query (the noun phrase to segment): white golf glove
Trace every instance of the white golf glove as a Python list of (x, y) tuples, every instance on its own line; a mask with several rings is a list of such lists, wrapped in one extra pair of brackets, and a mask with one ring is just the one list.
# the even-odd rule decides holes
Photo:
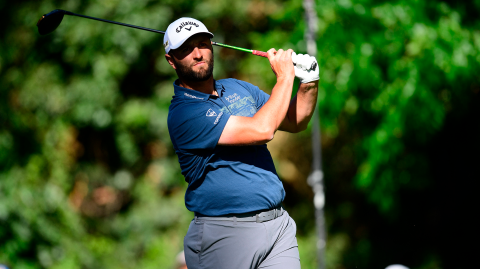
[(301, 83), (306, 83), (319, 80), (319, 67), (316, 58), (307, 54), (296, 54), (294, 51), (292, 54), (292, 60), (295, 66), (294, 68), (296, 77), (299, 78)]

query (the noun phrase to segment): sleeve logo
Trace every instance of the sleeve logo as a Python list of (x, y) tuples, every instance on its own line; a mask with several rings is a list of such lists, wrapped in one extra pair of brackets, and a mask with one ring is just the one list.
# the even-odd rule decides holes
[(207, 111), (206, 116), (209, 117), (217, 116), (218, 115), (214, 112), (216, 111), (213, 111), (211, 108)]

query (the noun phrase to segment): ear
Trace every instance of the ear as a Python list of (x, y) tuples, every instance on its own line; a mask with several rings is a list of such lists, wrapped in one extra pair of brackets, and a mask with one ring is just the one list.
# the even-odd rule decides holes
[(172, 67), (172, 68), (176, 70), (175, 62), (174, 61), (171, 55), (167, 54), (165, 54), (165, 57), (167, 61)]

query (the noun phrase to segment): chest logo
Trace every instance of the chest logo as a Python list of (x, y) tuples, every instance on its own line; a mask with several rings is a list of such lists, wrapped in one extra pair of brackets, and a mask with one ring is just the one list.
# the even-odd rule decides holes
[(214, 112), (216, 111), (213, 111), (211, 108), (207, 111), (206, 116), (209, 117), (217, 116), (218, 115)]
[(232, 94), (234, 95), (230, 95), (225, 98), (228, 102), (233, 103), (239, 100), (240, 100), (240, 96), (236, 93)]

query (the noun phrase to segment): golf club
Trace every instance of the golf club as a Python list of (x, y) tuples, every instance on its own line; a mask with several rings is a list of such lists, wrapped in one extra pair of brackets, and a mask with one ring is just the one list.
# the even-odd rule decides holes
[[(64, 15), (67, 15), (80, 17), (100, 21), (110, 23), (133, 28), (152, 32), (156, 33), (165, 34), (165, 32), (157, 30), (134, 25), (117, 22), (98, 18), (78, 14), (68, 11), (56, 9), (48, 13), (43, 15), (37, 23), (38, 31), (41, 35), (45, 35), (52, 32), (59, 26), (63, 19)], [(237, 50), (245, 52), (251, 53), (258, 56), (267, 57), (267, 53), (260, 51), (247, 49), (224, 44), (212, 41), (212, 44), (218, 46)]]

